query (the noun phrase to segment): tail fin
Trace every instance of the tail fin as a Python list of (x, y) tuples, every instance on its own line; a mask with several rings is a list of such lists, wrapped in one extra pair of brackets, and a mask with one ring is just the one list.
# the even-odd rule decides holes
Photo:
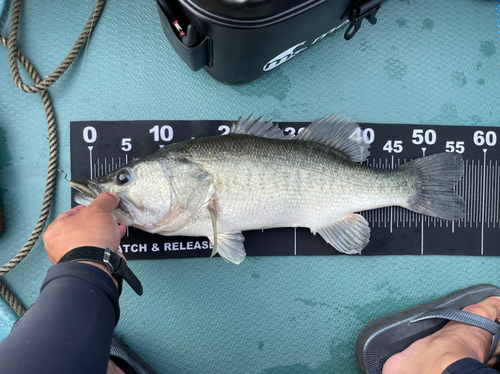
[(408, 207), (410, 210), (430, 216), (447, 220), (458, 220), (464, 217), (465, 213), (465, 201), (456, 193), (455, 188), (462, 176), (464, 171), (464, 164), (461, 155), (457, 153), (440, 153), (413, 160), (403, 165), (400, 169), (407, 169), (416, 181), (417, 190), (410, 200)]

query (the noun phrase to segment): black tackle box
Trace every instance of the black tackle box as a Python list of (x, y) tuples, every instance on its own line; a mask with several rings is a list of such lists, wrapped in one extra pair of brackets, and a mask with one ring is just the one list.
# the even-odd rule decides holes
[(340, 29), (345, 29), (344, 36), (348, 40), (354, 36), (364, 19), (375, 25), (377, 12), (384, 0), (196, 0), (156, 0), (160, 19), (166, 36), (175, 50), (188, 66), (195, 71), (203, 68), (216, 79), (227, 84), (241, 84), (254, 80), (287, 61)]

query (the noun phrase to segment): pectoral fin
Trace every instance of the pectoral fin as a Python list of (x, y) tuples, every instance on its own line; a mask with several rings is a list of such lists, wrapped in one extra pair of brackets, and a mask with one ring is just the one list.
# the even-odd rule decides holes
[(217, 224), (217, 215), (214, 208), (210, 205), (209, 204), (208, 209), (210, 213), (213, 227), (214, 234), (212, 238), (214, 240), (210, 239), (210, 242), (211, 240), (213, 246), (213, 250), (211, 256), (212, 258), (218, 251), (218, 245)]
[(246, 255), (243, 243), (245, 239), (241, 232), (226, 232), (224, 233), (217, 233), (216, 235), (208, 237), (214, 247), (214, 251), (212, 256), (217, 252), (225, 261), (234, 263), (239, 265), (244, 259)]
[(360, 254), (362, 250), (368, 244), (370, 235), (370, 229), (367, 221), (360, 214), (352, 213), (344, 219), (333, 224), (332, 225), (311, 230), (314, 234), (317, 232), (331, 245), (340, 252), (348, 254)]

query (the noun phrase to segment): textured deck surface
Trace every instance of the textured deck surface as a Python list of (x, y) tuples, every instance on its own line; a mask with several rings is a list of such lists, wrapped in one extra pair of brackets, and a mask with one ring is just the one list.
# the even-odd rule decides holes
[[(203, 71), (191, 72), (174, 52), (163, 34), (154, 1), (108, 1), (88, 45), (66, 74), (49, 90), (58, 122), (60, 169), (70, 170), (69, 122), (87, 120), (185, 119), (234, 119), (251, 113), (278, 121), (310, 121), (333, 112), (341, 112), (361, 122), (500, 126), (500, 42), (497, 3), (484, 0), (433, 1), (390, 0), (380, 9), (377, 26), (366, 23), (349, 43), (336, 33), (258, 80), (242, 86), (226, 86), (214, 80)], [(145, 286), (145, 294), (140, 298), (127, 288), (121, 299), (122, 315), (116, 333), (160, 373), (355, 373), (354, 342), (363, 325), (383, 315), (427, 301), (463, 287), (484, 282), (499, 284), (499, 258), (429, 256), (381, 257), (331, 256), (327, 257), (250, 257), (239, 266), (227, 264), (219, 258), (154, 261), (137, 261), (130, 264)], [(47, 161), (47, 132), (40, 97), (19, 92), (10, 78), (6, 49), (0, 46), (0, 196), (6, 224), (0, 239), (0, 263), (5, 263), (22, 247), (37, 220), (42, 199)], [(31, 1), (23, 2), (19, 48), (30, 59), (42, 77), (50, 73), (66, 55), (79, 34), (93, 6), (93, 1)], [(40, 241), (21, 264), (3, 279), (26, 306), (34, 302), (49, 264)], [(70, 207), (70, 191), (61, 174), (58, 178), (51, 220)]]

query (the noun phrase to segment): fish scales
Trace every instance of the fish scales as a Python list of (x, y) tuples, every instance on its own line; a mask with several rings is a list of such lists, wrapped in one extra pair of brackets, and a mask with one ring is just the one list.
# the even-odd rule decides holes
[[(411, 183), (404, 173), (370, 168), (344, 159), (320, 144), (309, 141), (291, 141), (262, 138), (246, 135), (227, 135), (227, 136), (199, 139), (182, 143), (169, 149), (165, 148), (158, 152), (158, 156), (172, 152), (188, 153), (209, 175), (213, 176), (219, 204), (218, 227), (221, 231), (230, 231), (247, 229), (263, 229), (273, 227), (320, 227), (344, 217), (351, 212), (377, 208), (381, 206), (404, 204), (412, 189)], [(202, 225), (190, 225), (177, 234), (190, 235), (201, 232), (208, 236), (213, 226), (208, 219)], [(203, 212), (207, 218), (209, 212)]]
[(274, 124), (250, 117), (234, 124), (228, 136), (194, 139), (167, 146), (151, 154), (140, 158), (118, 170), (84, 184), (70, 180), (70, 186), (79, 190), (74, 200), (87, 205), (101, 192), (116, 192), (122, 200), (114, 213), (120, 223), (163, 235), (207, 236), (214, 246), (213, 254), (218, 253), (227, 261), (239, 264), (245, 257), (242, 231), (280, 227), (308, 227), (313, 234), (319, 234), (336, 249), (347, 254), (360, 253), (369, 241), (370, 229), (365, 219), (356, 212), (387, 206), (398, 205), (418, 213), (449, 220), (461, 219), (464, 215), (464, 201), (456, 193), (455, 188), (463, 173), (463, 160), (458, 153), (443, 153), (416, 159), (393, 170), (376, 169), (361, 164), (369, 154), (369, 144), (365, 143), (358, 125), (349, 117), (333, 114), (314, 121), (296, 137), (288, 136)]

